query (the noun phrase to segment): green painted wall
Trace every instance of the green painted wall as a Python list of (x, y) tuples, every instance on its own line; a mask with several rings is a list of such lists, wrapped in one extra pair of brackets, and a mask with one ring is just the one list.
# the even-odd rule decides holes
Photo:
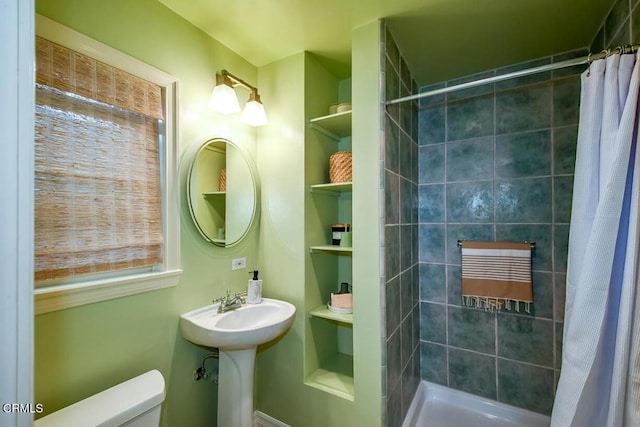
[[(354, 172), (364, 192), (353, 200), (366, 216), (353, 221), (373, 228), (371, 233), (360, 234), (353, 246), (362, 248), (362, 255), (354, 257), (354, 276), (367, 281), (366, 291), (357, 296), (359, 326), (354, 327), (355, 403), (304, 385), (305, 295), (305, 153), (306, 109), (311, 108), (308, 101), (322, 89), (306, 78), (323, 73), (321, 64), (311, 54), (303, 52), (258, 69), (153, 0), (37, 0), (37, 12), (152, 65), (179, 78), (179, 109), (181, 248), (183, 275), (179, 286), (41, 315), (35, 318), (35, 401), (44, 404), (45, 415), (150, 369), (160, 369), (168, 384), (162, 419), (163, 426), (214, 426), (216, 417), (217, 387), (212, 383), (192, 381), (192, 373), (208, 352), (185, 341), (179, 332), (179, 314), (207, 304), (226, 289), (240, 290), (246, 287), (246, 270), (231, 273), (231, 258), (246, 256), (248, 267), (259, 267), (264, 282), (263, 295), (293, 302), (298, 309), (294, 325), (283, 338), (258, 350), (256, 382), (256, 408), (293, 426), (379, 425), (381, 405), (380, 306), (378, 286), (378, 189), (368, 181), (378, 182), (378, 149), (354, 161)], [(188, 164), (199, 143), (215, 135), (238, 141), (256, 161), (262, 183), (261, 217), (245, 241), (233, 248), (223, 249), (204, 243), (191, 223), (184, 191)], [(354, 78), (353, 93), (354, 110), (372, 102), (354, 117), (354, 153), (379, 147), (370, 123), (377, 121), (377, 23), (354, 31), (354, 41), (364, 53), (354, 56), (358, 72), (366, 73), (366, 79)], [(258, 86), (271, 124), (256, 131), (240, 123), (239, 116), (221, 117), (207, 110), (206, 103), (215, 82), (215, 72), (224, 68)], [(348, 100), (351, 88), (336, 79), (334, 100)], [(215, 361), (209, 361), (207, 367), (215, 367)]]
[(353, 122), (352, 149), (354, 162), (353, 167), (353, 220), (354, 225), (353, 238), (353, 281), (360, 286), (361, 292), (354, 294), (354, 378), (356, 394), (356, 416), (362, 426), (381, 426), (382, 402), (382, 373), (383, 341), (380, 278), (381, 274), (380, 255), (382, 237), (380, 233), (381, 180), (380, 171), (381, 124), (380, 87), (380, 23), (376, 21), (357, 28), (352, 32), (352, 86)]
[[(254, 227), (246, 240), (234, 248), (222, 249), (206, 244), (196, 232), (186, 207), (185, 182), (189, 159), (198, 144), (213, 136), (226, 137), (239, 143), (256, 159), (256, 131), (240, 122), (239, 115), (224, 118), (208, 110), (206, 104), (215, 83), (215, 72), (225, 68), (249, 82), (256, 84), (258, 72), (256, 68), (154, 0), (37, 0), (37, 12), (165, 71), (179, 78), (179, 141), (182, 160), (180, 171), (181, 256), (184, 273), (177, 287), (40, 315), (35, 318), (35, 401), (44, 404), (45, 414), (56, 410), (150, 369), (160, 369), (167, 382), (167, 396), (163, 409), (163, 426), (209, 426), (215, 424), (217, 388), (213, 383), (192, 381), (192, 374), (208, 352), (185, 341), (179, 331), (179, 314), (207, 304), (214, 297), (222, 295), (225, 289), (240, 290), (246, 288), (247, 272), (258, 263), (259, 227)], [(231, 273), (231, 258), (247, 256), (247, 269)], [(207, 367), (216, 366), (209, 361)]]

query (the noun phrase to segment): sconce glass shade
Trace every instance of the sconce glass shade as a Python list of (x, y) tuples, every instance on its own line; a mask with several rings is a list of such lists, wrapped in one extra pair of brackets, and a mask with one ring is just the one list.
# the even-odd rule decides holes
[(250, 125), (256, 127), (266, 125), (268, 122), (264, 107), (257, 92), (253, 91), (250, 95), (249, 99), (245, 106), (241, 117), (242, 121)]
[(209, 107), (222, 114), (229, 114), (239, 112), (240, 108), (235, 91), (232, 87), (224, 83), (220, 83), (215, 86), (209, 101)]

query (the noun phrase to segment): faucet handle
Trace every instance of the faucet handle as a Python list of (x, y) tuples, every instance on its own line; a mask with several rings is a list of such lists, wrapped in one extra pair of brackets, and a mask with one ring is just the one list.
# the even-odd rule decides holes
[[(231, 290), (226, 290), (226, 295), (212, 300), (212, 303), (221, 303), (226, 304), (231, 302), (232, 300), (231, 294)], [(234, 296), (233, 300), (239, 300), (243, 305), (246, 301), (245, 298), (247, 295), (247, 290), (240, 292), (234, 292)]]
[(239, 301), (240, 301), (241, 304), (245, 304), (246, 301), (245, 298), (247, 295), (247, 293), (245, 292), (236, 293), (238, 292), (235, 293), (235, 299)]
[(226, 295), (218, 298), (214, 298), (212, 301), (213, 303), (222, 302), (228, 301), (230, 297), (230, 290), (226, 290)]

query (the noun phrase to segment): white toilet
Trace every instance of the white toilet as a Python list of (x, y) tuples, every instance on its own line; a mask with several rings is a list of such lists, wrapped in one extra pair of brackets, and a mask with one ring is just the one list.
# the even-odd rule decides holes
[(39, 419), (34, 422), (34, 427), (85, 427), (94, 426), (109, 427), (113, 426), (142, 427), (159, 427), (161, 405), (165, 397), (165, 385), (163, 376), (159, 371), (153, 370), (131, 379)]

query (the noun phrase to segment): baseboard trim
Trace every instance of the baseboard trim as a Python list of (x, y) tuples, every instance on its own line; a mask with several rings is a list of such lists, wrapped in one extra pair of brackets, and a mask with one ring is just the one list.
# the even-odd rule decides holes
[(258, 411), (254, 411), (254, 427), (290, 427), (290, 426), (262, 412)]

